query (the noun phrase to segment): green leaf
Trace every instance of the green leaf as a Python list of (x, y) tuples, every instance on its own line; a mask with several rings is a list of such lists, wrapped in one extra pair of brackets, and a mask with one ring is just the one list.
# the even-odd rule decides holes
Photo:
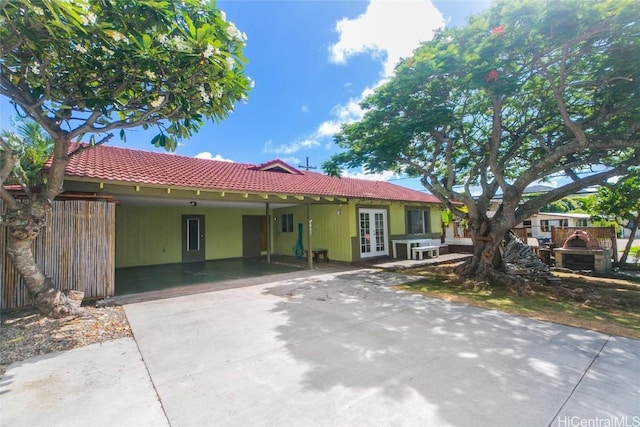
[(152, 41), (151, 37), (147, 34), (142, 34), (142, 41), (144, 49), (146, 50), (150, 49), (152, 42)]
[(209, 24), (206, 23), (197, 29), (196, 35), (196, 39), (198, 43), (202, 43), (203, 40), (209, 35), (211, 27)]
[[(59, 125), (55, 125), (51, 132), (59, 136), (71, 117), (75, 128), (82, 129), (82, 121), (92, 116), (93, 124), (106, 128), (112, 125), (127, 128), (156, 126), (160, 123), (181, 123), (186, 117), (208, 117), (218, 121), (226, 117), (233, 105), (248, 92), (248, 79), (242, 73), (243, 62), (237, 62), (235, 72), (223, 72), (218, 61), (202, 61), (202, 56), (195, 53), (209, 45), (220, 50), (220, 57), (242, 54), (243, 43), (232, 40), (222, 40), (214, 35), (224, 33), (228, 24), (220, 19), (220, 12), (203, 6), (197, 1), (174, 2), (146, 0), (79, 2), (12, 0), (4, 4), (0, 13), (11, 26), (0, 26), (1, 45), (14, 47), (2, 57), (4, 93), (9, 93), (21, 109), (35, 115), (43, 110), (63, 112)], [(198, 120), (177, 126), (170, 139), (160, 136), (152, 140), (152, 144), (175, 149), (178, 139), (187, 139), (203, 125)], [(196, 88), (216, 81), (229, 90), (222, 99), (215, 99), (205, 104)], [(146, 114), (162, 95), (168, 108), (159, 114)], [(93, 138), (101, 139), (99, 130)], [(42, 16), (36, 6), (44, 10)], [(57, 53), (52, 61), (51, 52)]]

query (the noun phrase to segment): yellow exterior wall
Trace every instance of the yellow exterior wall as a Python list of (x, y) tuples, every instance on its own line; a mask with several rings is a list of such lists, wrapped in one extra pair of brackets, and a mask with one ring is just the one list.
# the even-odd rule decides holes
[[(295, 206), (291, 207), (278, 209), (273, 210), (272, 229), (273, 253), (279, 255), (295, 256), (294, 247), (297, 241), (298, 231), (298, 224), (303, 223), (303, 237), (306, 236), (307, 230), (305, 223), (306, 223), (306, 206)], [(293, 232), (282, 232), (282, 215), (293, 213)], [(304, 246), (306, 249), (306, 242)]]
[(348, 213), (344, 212), (345, 209), (339, 205), (329, 204), (331, 205), (318, 205), (312, 206), (313, 227), (312, 240), (312, 248), (327, 248), (329, 257), (331, 260), (351, 262), (351, 250), (349, 228), (350, 219)]
[(251, 209), (219, 208), (215, 209), (195, 208), (161, 207), (119, 206), (116, 211), (116, 268), (171, 263), (180, 263), (182, 259), (182, 215), (205, 215), (205, 256), (207, 260), (242, 256), (242, 215), (265, 215), (265, 210)]
[[(355, 225), (351, 226), (352, 215), (348, 214), (350, 210), (347, 204), (319, 204), (310, 206), (310, 217), (312, 221), (312, 234), (311, 238), (312, 248), (321, 248), (328, 249), (329, 258), (338, 261), (351, 262), (351, 256), (350, 237), (355, 229)], [(273, 210), (273, 214), (278, 220), (274, 221), (273, 236), (273, 254), (295, 256), (294, 248), (298, 238), (298, 224), (303, 223), (303, 246), (306, 251), (309, 247), (308, 237), (307, 208), (306, 204), (292, 207)], [(294, 232), (283, 232), (281, 224), (282, 214), (294, 214)]]
[(392, 203), (389, 207), (389, 234), (393, 235), (406, 234), (406, 222), (405, 207), (399, 203)]
[[(167, 207), (118, 206), (116, 213), (116, 268), (124, 267), (173, 263), (180, 263), (182, 259), (182, 214), (205, 215), (205, 256), (207, 260), (227, 258), (242, 257), (242, 215), (265, 215), (264, 209)], [(357, 260), (357, 249), (351, 249), (357, 240), (359, 231), (358, 208), (382, 208), (388, 211), (389, 236), (406, 234), (405, 204), (397, 202), (388, 204), (362, 203), (350, 201), (342, 204), (316, 204), (310, 206), (310, 214), (313, 221), (312, 248), (327, 248), (330, 260), (352, 262)], [(278, 255), (295, 256), (294, 248), (298, 235), (298, 224), (303, 223), (303, 245), (305, 250), (309, 248), (308, 239), (307, 204), (272, 210), (270, 218), (272, 253)], [(440, 206), (430, 204), (431, 222), (431, 236), (440, 235)], [(293, 232), (282, 232), (281, 215), (290, 213), (294, 215)]]

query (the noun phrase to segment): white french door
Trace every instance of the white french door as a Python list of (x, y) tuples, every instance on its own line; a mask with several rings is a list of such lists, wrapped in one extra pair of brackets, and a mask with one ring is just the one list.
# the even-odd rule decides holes
[(361, 258), (380, 256), (384, 256), (389, 254), (387, 234), (387, 211), (383, 209), (359, 209), (359, 230), (360, 252)]

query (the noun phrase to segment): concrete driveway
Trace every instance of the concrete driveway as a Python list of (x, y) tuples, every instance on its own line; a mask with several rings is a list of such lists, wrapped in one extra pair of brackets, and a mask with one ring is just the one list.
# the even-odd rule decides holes
[(412, 280), (406, 276), (369, 269), (334, 273), (127, 305), (125, 309), (135, 337), (36, 358), (10, 366), (0, 386), (0, 425), (131, 426), (415, 426), (640, 426), (640, 341), (626, 339), (437, 300), (394, 290), (391, 285)]
[(394, 291), (388, 286), (407, 281), (407, 276), (369, 270), (358, 270), (125, 306), (142, 356), (171, 426), (215, 425), (220, 426), (370, 426), (393, 425), (447, 426), (571, 426), (582, 420), (607, 419), (640, 423), (640, 342)]

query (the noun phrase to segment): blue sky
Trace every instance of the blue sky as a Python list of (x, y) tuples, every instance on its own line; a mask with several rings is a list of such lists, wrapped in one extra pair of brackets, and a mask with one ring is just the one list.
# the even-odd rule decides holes
[[(467, 17), (489, 7), (489, 0), (389, 0), (382, 1), (302, 0), (275, 1), (264, 0), (227, 0), (216, 3), (248, 38), (244, 53), (248, 60), (245, 71), (256, 83), (245, 104), (238, 104), (228, 119), (218, 124), (209, 122), (194, 137), (177, 148), (176, 154), (222, 159), (246, 163), (260, 163), (279, 158), (296, 167), (305, 163), (308, 156), (310, 166), (318, 166), (338, 150), (331, 137), (342, 123), (357, 120), (362, 113), (357, 105), (364, 95), (392, 74), (393, 66), (399, 58), (409, 56), (422, 40), (429, 40), (436, 28), (463, 25)], [(126, 143), (114, 137), (111, 145), (161, 152), (149, 143), (154, 133), (135, 130), (128, 131)], [(10, 128), (10, 118), (13, 112), (4, 97), (0, 102), (2, 129)], [(394, 179), (393, 183), (417, 189), (424, 189), (416, 180), (399, 179), (386, 175), (374, 175), (373, 179)], [(349, 175), (363, 177), (358, 171), (351, 171)]]

